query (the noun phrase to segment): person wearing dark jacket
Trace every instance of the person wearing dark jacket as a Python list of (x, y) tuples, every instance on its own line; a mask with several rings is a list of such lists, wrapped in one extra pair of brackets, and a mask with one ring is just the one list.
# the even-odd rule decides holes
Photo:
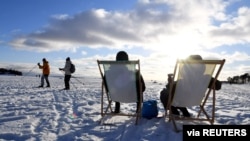
[[(171, 79), (172, 75), (170, 75), (172, 74), (168, 75), (168, 83), (164, 89), (160, 92), (160, 98), (162, 105), (163, 103), (164, 108), (168, 107), (167, 106), (167, 102), (169, 91), (168, 92), (170, 82), (172, 78)], [(181, 111), (183, 116), (188, 117), (190, 117), (190, 113), (188, 111), (186, 107), (178, 107), (172, 106), (170, 107), (172, 112), (172, 113), (176, 115), (180, 115), (179, 111), (177, 110), (180, 110)], [(199, 55), (191, 55), (186, 59), (189, 60), (202, 60), (202, 57)], [(215, 86), (215, 90), (220, 90), (221, 88), (221, 82), (218, 80), (216, 80)], [(176, 82), (174, 82), (173, 87), (172, 95), (175, 92)], [(214, 80), (214, 78), (212, 77), (209, 84), (208, 88), (210, 88), (212, 84), (211, 84)]]
[(42, 65), (39, 63), (37, 63), (37, 64), (40, 70), (41, 69), (42, 69), (41, 84), (39, 87), (43, 87), (44, 85), (44, 80), (46, 80), (47, 86), (45, 87), (50, 87), (50, 83), (48, 78), (50, 73), (50, 69), (49, 62), (45, 59), (47, 58), (43, 58), (42, 61), (43, 61), (43, 65)]
[[(142, 92), (144, 92), (146, 88), (144, 80), (141, 74), (138, 73), (140, 72), (137, 72), (136, 77), (136, 83), (137, 87), (136, 85), (137, 91), (137, 98), (140, 99), (139, 88), (139, 83), (140, 80), (141, 82), (142, 86)], [(116, 61), (128, 61), (129, 59), (128, 54), (124, 51), (119, 51), (116, 56)], [(115, 102), (115, 109), (114, 113), (120, 113), (120, 102)], [(137, 102), (137, 112), (139, 108), (140, 103), (139, 105), (139, 102)], [(141, 79), (141, 81), (140, 79), (139, 81), (139, 74)], [(105, 76), (104, 77), (105, 79)], [(143, 97), (142, 98), (143, 100)]]
[(69, 56), (68, 58), (67, 56), (66, 61), (64, 68), (59, 68), (59, 70), (64, 71), (65, 74), (64, 79), (65, 86), (64, 90), (69, 90), (70, 89), (70, 85), (71, 71), (70, 72), (71, 64), (72, 63)]

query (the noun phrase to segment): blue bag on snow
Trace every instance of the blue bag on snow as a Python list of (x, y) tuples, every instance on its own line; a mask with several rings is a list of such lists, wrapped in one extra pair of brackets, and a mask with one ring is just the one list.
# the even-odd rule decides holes
[(158, 116), (158, 112), (157, 101), (155, 100), (150, 100), (143, 102), (142, 113), (142, 117), (149, 119), (153, 118)]

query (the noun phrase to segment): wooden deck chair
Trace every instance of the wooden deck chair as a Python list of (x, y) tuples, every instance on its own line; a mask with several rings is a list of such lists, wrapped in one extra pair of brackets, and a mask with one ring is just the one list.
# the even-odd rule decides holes
[[(117, 116), (129, 116), (136, 117), (135, 125), (136, 123), (137, 125), (138, 121), (138, 120), (141, 116), (142, 91), (142, 86), (140, 81), (137, 82), (140, 84), (136, 84), (136, 77), (140, 77), (142, 77), (139, 75), (137, 76), (136, 73), (140, 73), (140, 65), (139, 60), (127, 61), (113, 61), (97, 60), (98, 65), (100, 72), (102, 80), (102, 87), (101, 108), (101, 115), (102, 117), (101, 122), (104, 123), (104, 120), (103, 120), (106, 115)], [(127, 113), (113, 113), (112, 106), (111, 108), (112, 101), (114, 101), (124, 103), (134, 103), (138, 102), (140, 103), (139, 108), (137, 112), (136, 111)], [(137, 90), (138, 86), (139, 90), (140, 99), (138, 99)], [(138, 78), (138, 80), (142, 79)]]
[[(215, 95), (216, 97), (215, 83), (222, 69), (225, 62), (225, 59), (221, 60), (177, 60), (171, 80), (170, 85), (167, 109), (165, 114), (169, 116), (169, 121), (172, 121), (176, 132), (181, 131), (177, 126), (176, 123), (177, 120), (206, 121), (211, 124), (215, 123), (214, 122), (215, 114)], [(190, 107), (197, 106), (197, 116), (193, 117), (193, 116), (189, 117), (179, 116), (173, 115), (171, 109), (171, 105), (178, 107)], [(214, 78), (212, 82), (210, 82), (212, 77)], [(209, 84), (212, 86), (208, 88)], [(207, 102), (209, 98), (211, 101)], [(212, 105), (208, 106), (208, 103)], [(175, 84), (175, 89), (174, 87)]]

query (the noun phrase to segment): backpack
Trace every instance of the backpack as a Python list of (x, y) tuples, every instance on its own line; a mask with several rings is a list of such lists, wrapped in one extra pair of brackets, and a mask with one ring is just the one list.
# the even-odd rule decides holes
[[(216, 80), (215, 83), (215, 90), (220, 90), (221, 88), (221, 84), (222, 86), (221, 81), (217, 80)], [(212, 88), (212, 83), (214, 80), (214, 78), (211, 78), (211, 80), (209, 84), (208, 88)]]
[(75, 65), (72, 63), (71, 62), (70, 72), (73, 73), (75, 72)]
[(150, 100), (143, 102), (142, 113), (142, 117), (149, 119), (151, 119), (158, 116), (158, 112), (157, 101), (155, 100)]

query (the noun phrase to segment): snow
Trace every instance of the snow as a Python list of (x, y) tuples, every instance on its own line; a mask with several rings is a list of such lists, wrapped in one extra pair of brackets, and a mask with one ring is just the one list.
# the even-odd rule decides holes
[[(135, 119), (132, 117), (123, 117), (119, 116), (107, 118), (107, 122), (111, 125), (103, 125), (99, 124), (100, 119), (101, 97), (101, 78), (71, 78), (71, 91), (60, 90), (64, 88), (63, 77), (49, 77), (51, 84), (51, 88), (36, 88), (40, 83), (40, 78), (28, 76), (10, 76), (0, 75), (0, 141), (11, 140), (22, 140), (33, 141), (37, 140), (44, 141), (52, 141), (56, 140), (65, 141), (81, 140), (96, 141), (107, 141), (112, 140), (129, 141), (149, 141), (153, 140), (160, 141), (164, 141), (168, 140), (175, 141), (182, 141), (182, 132), (176, 133), (173, 129), (172, 123), (166, 118), (156, 118), (149, 120), (144, 118), (140, 119), (139, 124), (135, 125)], [(223, 84), (222, 89), (217, 91), (216, 102), (216, 113), (215, 124), (222, 125), (250, 125), (250, 89), (249, 84), (233, 85), (227, 84)], [(159, 114), (165, 112), (159, 100), (159, 94), (166, 82), (146, 81), (146, 90), (144, 94), (144, 100), (154, 99), (158, 101)], [(121, 104), (121, 111), (129, 111), (135, 107), (135, 105)], [(188, 110), (192, 113), (193, 109)]]

